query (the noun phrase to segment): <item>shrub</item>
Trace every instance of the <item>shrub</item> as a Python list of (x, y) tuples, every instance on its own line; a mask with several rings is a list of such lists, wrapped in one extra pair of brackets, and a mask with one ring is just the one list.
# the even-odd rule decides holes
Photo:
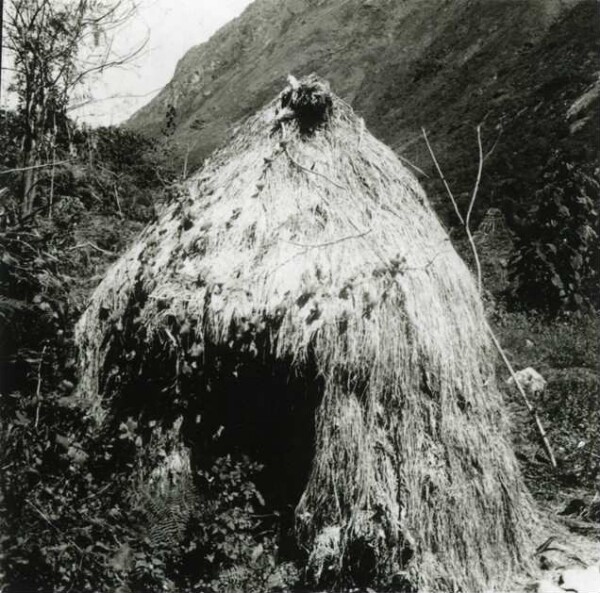
[(98, 459), (109, 453), (109, 444), (91, 446), (91, 425), (82, 411), (70, 407), (66, 395), (73, 384), (65, 382), (60, 390), (36, 394), (14, 393), (0, 397), (0, 445), (2, 449), (3, 479), (0, 506), (0, 521), (2, 536), (0, 556), (7, 591), (66, 591), (74, 588), (80, 591), (97, 591), (100, 582), (111, 588), (119, 585), (119, 574), (109, 569), (111, 560), (118, 550), (118, 542), (133, 540), (135, 534), (119, 500), (119, 493), (124, 486), (122, 477), (101, 475), (96, 470)]
[(263, 469), (244, 456), (235, 460), (230, 454), (217, 459), (209, 469), (198, 471), (198, 481), (201, 498), (194, 518), (189, 527), (189, 539), (183, 564), (197, 568), (195, 588), (208, 588), (213, 591), (223, 593), (258, 593), (278, 588), (289, 588), (298, 581), (298, 572), (291, 562), (278, 562), (278, 516), (265, 512), (264, 501), (252, 480)]
[(517, 237), (516, 252), (510, 263), (510, 275), (513, 285), (511, 302), (518, 308), (539, 310), (554, 315), (563, 310), (579, 310), (592, 303), (598, 278), (600, 253), (597, 230), (600, 187), (598, 181), (556, 156), (550, 162), (543, 176), (544, 186), (537, 194), (536, 201), (539, 205), (536, 211), (532, 213)]

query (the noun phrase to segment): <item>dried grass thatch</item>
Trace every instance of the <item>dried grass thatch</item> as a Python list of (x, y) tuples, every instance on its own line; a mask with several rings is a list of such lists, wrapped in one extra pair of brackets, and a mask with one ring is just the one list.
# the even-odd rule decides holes
[(243, 366), (255, 363), (264, 371), (288, 372), (290, 384), (307, 373), (307, 390), (318, 390), (310, 471), (296, 506), (296, 533), (314, 579), (342, 582), (363, 574), (382, 580), (394, 576), (417, 584), (424, 591), (478, 591), (501, 584), (525, 561), (534, 513), (507, 438), (507, 423), (494, 375), (493, 357), (484, 323), (484, 309), (470, 273), (456, 253), (415, 178), (389, 149), (365, 130), (363, 121), (322, 83), (312, 77), (287, 88), (275, 101), (240, 125), (227, 146), (215, 154), (189, 183), (186, 195), (149, 228), (111, 270), (97, 290), (78, 327), (82, 374), (80, 394), (91, 402), (99, 419), (107, 415), (132, 372), (144, 376), (157, 364), (155, 344), (163, 344), (162, 363), (172, 364), (174, 377), (187, 377), (186, 399), (206, 396), (205, 375), (229, 356), (237, 361), (232, 374), (243, 377)]

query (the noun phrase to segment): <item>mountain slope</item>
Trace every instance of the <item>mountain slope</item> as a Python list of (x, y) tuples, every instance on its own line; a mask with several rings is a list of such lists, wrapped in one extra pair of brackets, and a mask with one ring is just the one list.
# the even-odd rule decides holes
[[(598, 97), (597, 93), (599, 42), (597, 3), (587, 0), (256, 0), (239, 18), (226, 25), (206, 43), (191, 49), (180, 61), (173, 79), (152, 102), (135, 114), (128, 125), (151, 135), (161, 134), (170, 107), (175, 107), (175, 140), (182, 154), (187, 153), (193, 167), (225, 140), (231, 127), (242, 118), (254, 112), (282, 88), (288, 73), (300, 76), (314, 71), (331, 82), (333, 88), (361, 114), (372, 132), (421, 169), (433, 173), (420, 128), (425, 126), (448, 177), (460, 199), (466, 199), (471, 189), (477, 165), (476, 125), (482, 122), (485, 153), (494, 148), (486, 163), (480, 208), (507, 202), (527, 203), (537, 186), (537, 178), (553, 150), (559, 150), (578, 162), (591, 164), (597, 155)], [(441, 183), (423, 178), (433, 200), (442, 195)], [(443, 203), (438, 206), (444, 215), (449, 208)]]

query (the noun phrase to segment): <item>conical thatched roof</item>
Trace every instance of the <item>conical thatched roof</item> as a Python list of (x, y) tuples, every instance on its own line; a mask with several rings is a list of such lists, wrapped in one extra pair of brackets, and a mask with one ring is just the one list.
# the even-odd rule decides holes
[[(509, 444), (501, 397), (497, 391), (481, 301), (471, 276), (427, 202), (423, 190), (390, 149), (374, 138), (347, 104), (329, 93), (327, 86), (311, 78), (289, 86), (277, 99), (239, 126), (228, 145), (214, 155), (188, 184), (184, 196), (147, 229), (102, 281), (78, 327), (82, 377), (79, 393), (90, 401), (99, 419), (126, 405), (120, 402), (134, 378), (138, 387), (159, 368), (172, 363), (174, 376), (186, 379), (173, 387), (174, 398), (200, 401), (214, 392), (228, 357), (236, 361), (230, 374), (240, 379), (246, 366), (259, 365), (263, 374), (290, 375), (279, 385), (283, 402), (288, 385), (294, 385), (294, 401), (304, 398), (303, 389), (315, 396), (314, 449), (300, 499), (295, 501), (297, 537), (314, 579), (348, 579), (361, 570), (382, 580), (395, 574), (422, 585), (424, 590), (452, 590), (455, 585), (470, 593), (501, 582), (522, 563), (533, 513)], [(236, 390), (244, 407), (251, 395), (241, 380)], [(140, 394), (136, 405), (151, 405)]]

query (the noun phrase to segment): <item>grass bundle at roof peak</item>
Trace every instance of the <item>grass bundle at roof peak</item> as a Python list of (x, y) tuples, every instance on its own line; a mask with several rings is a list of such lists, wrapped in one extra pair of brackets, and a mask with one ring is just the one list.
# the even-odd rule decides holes
[(290, 85), (279, 95), (280, 107), (277, 113), (277, 121), (292, 120), (301, 134), (310, 134), (320, 127), (327, 124), (331, 116), (333, 101), (330, 90), (329, 85), (312, 74), (300, 83), (292, 75), (288, 78)]
[[(172, 366), (179, 396), (195, 402), (208, 401), (223, 381), (243, 406), (251, 406), (255, 395), (244, 380), (250, 367), (260, 368), (263, 386), (283, 368), (297, 395), (285, 400), (286, 382), (279, 383), (281, 401), (303, 400), (300, 377), (315, 398), (313, 435), (306, 476), (295, 500), (297, 542), (306, 555), (309, 576), (321, 582), (406, 579), (426, 591), (477, 590), (497, 586), (525, 561), (534, 513), (509, 444), (503, 402), (496, 386), (482, 304), (469, 270), (459, 258), (415, 178), (389, 149), (364, 129), (364, 122), (323, 83), (312, 77), (288, 86), (278, 98), (240, 126), (230, 143), (214, 155), (189, 183), (187, 195), (146, 230), (103, 280), (78, 326), (82, 376), (80, 390), (102, 420), (119, 407), (129, 382), (149, 379), (158, 367)], [(149, 397), (138, 405), (154, 405)]]

